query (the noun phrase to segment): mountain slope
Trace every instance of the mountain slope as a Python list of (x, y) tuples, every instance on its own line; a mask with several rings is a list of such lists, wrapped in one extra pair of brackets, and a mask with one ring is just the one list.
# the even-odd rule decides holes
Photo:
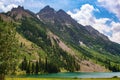
[[(119, 71), (120, 69), (118, 66), (120, 65), (120, 45), (116, 43), (111, 42), (107, 37), (91, 27), (92, 26), (84, 26), (80, 24), (79, 24), (73, 19), (64, 11), (62, 10), (56, 11), (52, 8), (49, 6), (47, 6), (40, 11), (39, 13), (35, 14), (34, 13), (19, 6), (18, 8), (13, 8), (10, 12), (6, 13), (1, 13), (0, 15), (4, 22), (13, 22), (16, 29), (17, 36), (19, 40), (20, 52), (21, 52), (20, 63), (20, 68), (21, 68), (27, 72), (25, 73), (30, 73), (30, 69), (27, 67), (32, 66), (33, 67), (39, 63), (41, 67), (39, 70), (40, 73), (45, 72), (50, 72), (69, 71), (101, 71), (108, 71), (110, 70), (115, 71)], [(24, 69), (25, 64), (28, 70), (27, 71), (25, 67)]]
[[(118, 46), (119, 48), (120, 46), (120, 45), (116, 43), (112, 42), (104, 35), (100, 33), (96, 30), (94, 29), (90, 26), (83, 26), (79, 24), (74, 20), (66, 13), (62, 10), (57, 11), (57, 12), (53, 9), (48, 6), (47, 6), (38, 13), (36, 14), (39, 15), (40, 19), (41, 19), (48, 24), (49, 27), (48, 28), (53, 32), (58, 35), (64, 40), (68, 42), (71, 42), (77, 45), (78, 46), (80, 41), (81, 41), (86, 45), (90, 47), (94, 47), (92, 46), (97, 45), (101, 46), (101, 48), (105, 49), (105, 51), (112, 53), (110, 54), (115, 54), (119, 55), (120, 53), (120, 49), (118, 48), (117, 48)], [(45, 11), (48, 12), (44, 14), (45, 10), (51, 10), (49, 14), (49, 11)], [(55, 23), (51, 23), (52, 20)], [(52, 15), (53, 16), (49, 16), (48, 14)], [(48, 16), (50, 18), (47, 18)], [(114, 47), (112, 47), (110, 46), (114, 46)], [(53, 15), (51, 14), (54, 13)], [(44, 17), (45, 15), (45, 19)], [(115, 47), (116, 45), (117, 47), (116, 47)], [(46, 20), (47, 19), (47, 22)]]
[[(56, 11), (52, 8), (50, 6), (46, 6), (46, 7), (42, 9), (39, 13), (36, 14), (42, 22), (43, 21), (47, 26), (47, 28), (49, 28), (52, 32), (58, 36), (65, 42), (72, 47), (80, 52), (84, 55), (91, 59), (91, 58), (95, 60), (99, 60), (98, 61), (103, 63), (104, 65), (106, 62), (108, 63), (104, 66), (114, 65), (114, 66), (119, 64), (120, 63), (119, 59), (120, 55), (120, 45), (111, 41), (104, 35), (100, 33), (96, 30), (94, 29), (90, 26), (83, 26), (80, 24), (79, 24), (73, 19), (65, 12), (62, 10)], [(87, 51), (86, 47), (79, 46), (81, 45), (81, 43), (88, 47), (91, 51)], [(99, 56), (95, 56), (95, 55), (99, 55), (104, 56), (105, 59), (103, 59)], [(106, 61), (111, 61), (111, 63), (109, 63)], [(95, 54), (91, 53), (94, 52), (95, 52)], [(114, 57), (115, 55), (116, 57), (116, 58)]]
[[(95, 44), (96, 46), (99, 43), (103, 44), (103, 41), (107, 41), (106, 42), (110, 40), (105, 36), (97, 31), (91, 27), (92, 28), (88, 30), (89, 26), (88, 28), (83, 26), (79, 24), (74, 20), (66, 13), (62, 10), (57, 11), (57, 12), (53, 9), (48, 6), (47, 6), (43, 9), (38, 13), (37, 12), (37, 16), (39, 16), (40, 20), (44, 21), (42, 22), (47, 22), (45, 23), (49, 26), (48, 28), (53, 32), (59, 36), (61, 38), (67, 42), (72, 43), (78, 46), (79, 42), (83, 42), (84, 43), (88, 46), (91, 46)], [(50, 11), (45, 11), (48, 10)], [(91, 30), (93, 31), (88, 31)], [(98, 43), (96, 42), (99, 41)], [(103, 40), (100, 40), (101, 39)]]
[[(42, 61), (41, 64), (43, 64), (42, 66), (46, 65), (46, 69), (45, 67), (43, 67), (41, 72), (58, 72), (60, 70), (74, 71), (79, 70), (79, 66), (74, 57), (66, 52), (60, 48), (55, 39), (53, 38), (50, 39), (50, 36), (48, 35), (48, 31), (45, 24), (37, 19), (37, 18), (34, 13), (30, 12), (31, 11), (26, 10), (22, 7), (19, 6), (18, 8), (12, 9), (13, 10), (9, 12), (2, 15), (8, 16), (12, 19), (15, 24), (17, 34), (18, 33), (20, 44), (21, 48), (20, 46), (21, 55), (25, 56), (21, 58), (23, 58), (26, 57), (28, 61), (26, 62), (34, 61), (32, 60), (39, 61), (37, 60)], [(23, 63), (25, 66), (24, 62), (25, 58), (23, 61), (24, 61)], [(34, 63), (29, 63), (32, 64), (36, 64)], [(28, 72), (26, 69), (26, 73)], [(53, 42), (54, 44), (51, 43)], [(27, 43), (26, 41), (27, 39)], [(47, 68), (48, 67), (50, 68)]]

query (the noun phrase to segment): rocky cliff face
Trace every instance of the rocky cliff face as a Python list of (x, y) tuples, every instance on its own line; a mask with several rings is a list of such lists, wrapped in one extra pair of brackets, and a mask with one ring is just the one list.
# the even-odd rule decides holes
[[(96, 30), (90, 26), (82, 26), (82, 25), (77, 23), (77, 21), (75, 21), (75, 20), (71, 18), (72, 17), (65, 12), (66, 11), (60, 10), (56, 11), (52, 8), (50, 6), (46, 6), (46, 7), (42, 9), (38, 14), (37, 12), (37, 16), (39, 17), (39, 19), (45, 22), (47, 23), (45, 24), (51, 24), (54, 29), (54, 32), (56, 32), (56, 31), (62, 34), (63, 35), (66, 35), (66, 33), (70, 35), (71, 38), (76, 39), (71, 42), (78, 43), (80, 41), (81, 41), (89, 45), (92, 43), (91, 41), (92, 38), (94, 42), (94, 40), (99, 38), (105, 40), (105, 41), (109, 41), (109, 39), (104, 35), (100, 33)], [(87, 39), (84, 37), (88, 37), (91, 38), (91, 39)], [(61, 36), (62, 37), (65, 39), (65, 37), (67, 38), (67, 36), (65, 36), (66, 37)]]
[(15, 20), (19, 20), (25, 17), (35, 17), (35, 14), (32, 12), (28, 10), (25, 10), (23, 7), (19, 6), (17, 7), (19, 8), (14, 8), (10, 11), (7, 13), (6, 14), (6, 15), (11, 17)]

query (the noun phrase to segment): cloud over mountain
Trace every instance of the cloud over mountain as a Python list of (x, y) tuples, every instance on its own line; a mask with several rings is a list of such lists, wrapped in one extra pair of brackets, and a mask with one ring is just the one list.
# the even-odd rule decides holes
[(0, 10), (4, 12), (10, 11), (12, 8), (19, 7), (17, 6), (24, 2), (24, 0), (0, 0)]
[[(43, 8), (44, 6), (49, 5), (55, 8), (55, 10), (62, 9), (66, 11), (69, 15), (81, 24), (84, 25), (90, 25), (92, 26), (100, 32), (108, 36), (111, 40), (115, 42), (120, 43), (120, 38), (119, 40), (120, 32), (120, 0), (71, 0), (73, 1), (67, 0), (51, 0), (53, 1), (47, 0), (0, 0), (0, 12), (7, 12), (14, 8), (18, 7), (18, 5), (24, 6), (25, 9), (28, 9), (36, 13), (40, 11), (39, 10)], [(98, 14), (100, 13), (100, 15), (98, 16), (95, 15)], [(105, 11), (107, 12), (104, 12)]]
[(66, 12), (79, 23), (85, 26), (86, 25), (90, 25), (97, 30), (102, 33), (108, 36), (110, 40), (114, 41), (115, 42), (120, 43), (120, 36), (119, 38), (120, 34), (120, 23), (119, 22), (115, 22), (113, 21), (109, 18), (96, 18), (95, 14), (94, 16), (94, 11), (98, 11), (99, 13), (99, 9), (94, 8), (94, 6), (89, 4), (85, 4), (81, 6), (80, 9), (74, 9), (72, 13), (71, 11)]
[(120, 0), (98, 0), (98, 2), (101, 6), (105, 8), (112, 13), (114, 13), (120, 20)]
[(86, 25), (91, 25), (92, 26), (100, 32), (102, 33), (107, 32), (111, 31), (110, 30), (110, 29), (106, 23), (108, 21), (110, 21), (110, 19), (106, 18), (101, 18), (97, 19), (94, 15), (93, 12), (95, 11), (99, 11), (99, 10), (94, 8), (93, 6), (89, 4), (84, 4), (86, 5), (82, 5), (82, 7), (78, 10), (79, 9), (74, 9), (77, 11), (72, 12), (70, 11), (66, 12), (70, 15), (72, 15), (70, 16), (79, 22), (77, 23), (79, 23), (85, 26)]

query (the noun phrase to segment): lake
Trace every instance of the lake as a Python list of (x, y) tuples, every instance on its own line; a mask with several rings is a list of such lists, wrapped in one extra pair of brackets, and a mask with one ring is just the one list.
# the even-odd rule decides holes
[(64, 72), (62, 73), (63, 72), (59, 73), (46, 74), (32, 75), (21, 75), (16, 77), (20, 77), (31, 78), (111, 78), (115, 76), (116, 76), (120, 77), (120, 72)]

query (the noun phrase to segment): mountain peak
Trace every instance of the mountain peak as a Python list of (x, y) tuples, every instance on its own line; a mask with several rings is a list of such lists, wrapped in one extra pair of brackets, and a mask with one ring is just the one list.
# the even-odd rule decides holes
[(56, 11), (52, 8), (49, 6), (44, 7), (43, 10), (42, 8), (38, 14), (37, 12), (37, 16), (43, 21), (48, 22), (54, 23), (53, 24), (57, 22), (61, 23), (61, 25), (69, 25), (69, 27), (72, 23), (75, 24), (76, 23), (75, 20), (72, 19), (70, 15), (68, 15), (65, 11), (61, 9), (57, 11)]
[(37, 16), (42, 20), (46, 22), (50, 22), (54, 23), (54, 19), (56, 15), (56, 11), (54, 9), (47, 5), (47, 7), (46, 5), (43, 9), (39, 10), (41, 11), (37, 13)]
[(36, 15), (28, 10), (24, 9), (24, 7), (22, 6), (18, 6), (17, 8), (13, 8), (12, 10), (7, 13), (7, 15), (8, 15), (14, 18), (14, 20), (18, 20), (23, 18), (24, 17), (34, 17), (32, 16)]
[(18, 6), (18, 9), (24, 9), (24, 7), (22, 6)]
[(10, 11), (19, 11), (24, 10), (24, 7), (23, 6), (19, 6), (16, 8), (14, 8)]
[(69, 16), (64, 10), (60, 9), (58, 12), (57, 10), (57, 14), (60, 15)]
[(40, 11), (38, 14), (41, 13), (54, 13), (56, 11), (48, 5), (46, 6), (42, 9)]
[(48, 5), (43, 8), (52, 8)]
[(58, 11), (57, 11), (56, 15), (57, 13), (57, 19), (58, 17), (59, 21), (62, 21), (60, 22), (65, 24), (63, 25), (69, 25), (70, 26), (72, 24), (76, 24), (76, 21), (75, 20), (71, 18), (72, 17), (63, 10), (61, 9)]
[(63, 10), (61, 9), (56, 12), (60, 12), (67, 13)]

